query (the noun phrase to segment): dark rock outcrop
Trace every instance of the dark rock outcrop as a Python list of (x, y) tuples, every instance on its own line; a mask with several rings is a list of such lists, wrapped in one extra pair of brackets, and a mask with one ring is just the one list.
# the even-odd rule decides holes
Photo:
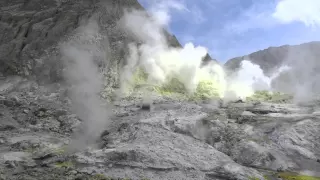
[[(133, 9), (144, 10), (137, 0), (107, 0), (103, 1), (99, 0), (55, 0), (5, 0), (0, 2), (0, 74), (5, 76), (10, 75), (14, 75), (33, 76), (45, 80), (56, 81), (61, 79), (61, 71), (62, 67), (58, 44), (84, 24), (91, 18), (97, 20), (102, 35), (105, 36), (103, 46), (108, 52), (107, 58), (113, 70), (121, 67), (128, 52), (127, 44), (132, 41), (137, 42), (140, 41), (131, 36), (120, 27), (118, 22), (123, 15), (125, 9)], [(181, 47), (176, 37), (165, 30), (164, 33), (170, 46), (175, 47)], [(207, 54), (205, 61), (213, 59)]]
[[(5, 0), (0, 2), (0, 64), (0, 73), (4, 75), (18, 75), (42, 77), (47, 80), (55, 81), (59, 79), (61, 68), (58, 44), (65, 39), (82, 25), (87, 23), (88, 19), (93, 18), (97, 21), (100, 28), (101, 34), (105, 36), (103, 45), (108, 51), (108, 61), (114, 66), (119, 67), (125, 57), (128, 50), (126, 46), (127, 43), (134, 41), (134, 37), (130, 37), (125, 31), (118, 26), (119, 19), (123, 16), (124, 10), (128, 8), (133, 9), (144, 10), (137, 0), (107, 0), (103, 1), (97, 0), (28, 0)], [(181, 46), (176, 38), (169, 33), (165, 32), (169, 44), (175, 47)]]

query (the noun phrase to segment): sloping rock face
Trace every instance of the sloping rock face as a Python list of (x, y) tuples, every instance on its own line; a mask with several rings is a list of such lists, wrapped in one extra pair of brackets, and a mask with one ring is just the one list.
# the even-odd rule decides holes
[[(127, 44), (132, 41), (139, 42), (138, 40), (126, 34), (126, 32), (118, 26), (118, 22), (126, 8), (131, 8), (144, 10), (137, 0), (125, 0), (121, 1), (115, 0), (108, 0), (104, 1), (94, 0), (69, 0), (65, 1), (61, 0), (5, 0), (0, 2), (1, 11), (0, 12), (0, 73), (3, 75), (20, 75), (41, 77), (53, 81), (59, 80), (59, 76), (61, 69), (60, 56), (58, 44), (75, 31), (80, 26), (86, 23), (90, 18), (98, 22), (100, 33), (103, 37), (100, 41), (101, 49), (107, 50), (107, 55), (99, 58), (108, 60), (114, 70), (118, 68), (127, 55)], [(177, 47), (181, 46), (175, 37), (166, 32), (166, 36), (170, 45)]]
[[(61, 69), (63, 68), (60, 61), (60, 55), (58, 47), (59, 42), (63, 41), (68, 35), (73, 33), (80, 26), (87, 23), (88, 19), (93, 19), (97, 21), (100, 28), (100, 34), (104, 37), (100, 41), (104, 50), (108, 50), (105, 56), (100, 58), (108, 61), (112, 70), (118, 69), (123, 65), (123, 61), (128, 54), (127, 44), (133, 41), (139, 43), (139, 39), (128, 35), (117, 23), (122, 16), (125, 9), (133, 9), (144, 10), (137, 0), (107, 0), (103, 1), (99, 0), (3, 0), (0, 3), (0, 71), (1, 75), (19, 75), (41, 77), (46, 80), (55, 81), (60, 80)], [(164, 32), (169, 45), (175, 47), (182, 47), (176, 38), (165, 30)], [(205, 62), (212, 59), (208, 54), (204, 58)]]
[(289, 51), (290, 46), (283, 46), (279, 47), (271, 47), (267, 49), (258, 51), (248, 55), (233, 58), (227, 61), (224, 65), (227, 69), (234, 70), (238, 69), (240, 66), (242, 61), (244, 60), (248, 60), (258, 65), (263, 69), (264, 73), (267, 73), (277, 67), (278, 67), (287, 59)]
[(316, 104), (305, 107), (292, 104), (248, 103), (241, 102), (222, 105), (217, 102), (180, 102), (161, 97), (154, 97), (155, 100), (150, 109), (141, 107), (142, 99), (137, 97), (133, 99), (123, 99), (113, 102), (113, 113), (105, 120), (109, 122), (96, 145), (91, 145), (86, 148), (74, 149), (74, 136), (84, 121), (70, 111), (70, 101), (64, 88), (57, 83), (50, 86), (41, 86), (34, 82), (17, 77), (13, 77), (1, 81), (0, 112), (0, 170), (1, 178), (6, 180), (31, 179), (123, 179), (127, 178), (135, 180), (146, 179), (192, 179), (196, 180), (203, 179), (221, 180), (230, 179), (240, 180), (255, 179), (277, 179), (276, 172), (295, 172), (315, 176), (320, 176), (320, 135), (320, 106)]
[[(74, 30), (78, 25), (82, 17), (91, 14), (95, 4), (93, 1), (43, 1), (31, 0), (33, 1), (2, 1), (0, 5), (1, 7), (1, 29), (2, 35), (0, 43), (0, 54), (1, 72), (5, 75), (19, 74), (26, 75), (36, 73), (37, 69), (41, 69), (46, 64), (50, 66), (48, 62), (40, 62), (49, 57), (52, 52), (48, 52), (48, 49), (57, 44), (57, 43), (65, 34)], [(46, 55), (48, 57), (42, 57)], [(52, 61), (56, 61), (53, 58)]]
[[(155, 105), (152, 112), (143, 110), (138, 107), (140, 100), (132, 101), (123, 100), (115, 103), (114, 109), (115, 113), (111, 119), (106, 119), (112, 123), (105, 129), (109, 132), (102, 135), (99, 146), (84, 150), (69, 151), (66, 145), (70, 143), (71, 134), (75, 131), (82, 120), (70, 112), (68, 99), (65, 95), (64, 90), (58, 84), (54, 84), (50, 87), (39, 86), (35, 83), (17, 77), (2, 81), (1, 92), (1, 141), (0, 150), (1, 156), (0, 163), (1, 179), (93, 179), (101, 177), (140, 179), (246, 179), (251, 176), (263, 178), (257, 170), (244, 167), (236, 163), (229, 157), (208, 144), (194, 137), (174, 131), (171, 121), (179, 121), (175, 118), (196, 120), (204, 114), (198, 111), (200, 106), (189, 104), (175, 104), (171, 107), (171, 102), (160, 102)], [(168, 112), (168, 108), (172, 109), (172, 112)]]

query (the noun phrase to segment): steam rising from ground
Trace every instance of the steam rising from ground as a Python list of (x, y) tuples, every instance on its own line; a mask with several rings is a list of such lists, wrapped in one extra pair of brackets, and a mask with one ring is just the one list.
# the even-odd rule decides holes
[(103, 87), (103, 80), (102, 73), (99, 72), (98, 66), (95, 62), (95, 56), (99, 55), (97, 44), (96, 46), (96, 41), (99, 37), (99, 26), (93, 21), (85, 26), (81, 27), (78, 33), (71, 38), (72, 39), (61, 46), (61, 53), (66, 67), (64, 74), (66, 79), (71, 86), (69, 94), (72, 101), (72, 107), (74, 111), (82, 121), (83, 128), (81, 133), (77, 135), (77, 138), (73, 145), (77, 145), (77, 148), (84, 147), (87, 142), (94, 142), (95, 138), (97, 138), (105, 128), (108, 123), (108, 107), (103, 106), (103, 103), (100, 98), (99, 95)]
[(287, 56), (283, 63), (291, 67), (289, 71), (284, 71), (280, 73), (277, 77), (273, 79), (272, 83), (272, 87), (279, 91), (287, 93), (293, 94), (295, 102), (300, 103), (308, 102), (316, 100), (319, 100), (320, 86), (319, 76), (320, 68), (319, 58), (320, 54), (318, 50), (319, 46), (320, 46), (318, 42), (312, 42), (314, 43), (303, 44), (299, 46), (294, 46), (290, 47), (287, 51)]
[[(183, 85), (186, 93), (192, 94), (196, 93), (205, 94), (208, 96), (218, 96), (225, 99), (244, 98), (251, 96), (255, 91), (262, 90), (272, 90), (271, 85), (273, 82), (278, 89), (283, 89), (282, 84), (275, 83), (274, 80), (280, 78), (291, 69), (287, 66), (283, 66), (270, 77), (265, 76), (261, 68), (247, 60), (242, 61), (240, 69), (232, 75), (226, 75), (222, 66), (212, 61), (204, 67), (201, 67), (203, 59), (207, 53), (207, 49), (200, 46), (195, 46), (191, 43), (187, 43), (181, 48), (173, 48), (168, 45), (167, 38), (164, 32), (164, 27), (167, 26), (170, 20), (169, 11), (173, 8), (180, 9), (184, 7), (175, 4), (174, 6), (167, 6), (161, 5), (151, 17), (144, 12), (134, 10), (125, 12), (124, 16), (121, 22), (126, 31), (134, 35), (142, 43), (138, 45), (133, 43), (128, 46), (130, 53), (127, 62), (121, 74), (121, 89), (125, 90), (132, 85), (135, 74), (140, 68), (147, 74), (146, 84), (160, 87), (169, 83), (174, 79), (178, 80)], [(99, 28), (96, 23), (92, 22), (81, 28), (79, 33), (71, 40), (65, 43), (61, 47), (61, 52), (64, 59), (66, 70), (64, 75), (71, 86), (70, 95), (75, 113), (83, 120), (83, 132), (77, 137), (76, 146), (81, 147), (88, 142), (94, 141), (102, 132), (108, 124), (108, 118), (110, 113), (108, 107), (104, 106), (99, 96), (104, 84), (102, 75), (99, 71), (95, 62), (95, 56), (99, 53), (95, 41), (99, 36)], [(301, 77), (305, 85), (307, 77)], [(307, 92), (303, 89), (295, 92)], [(285, 83), (284, 88), (291, 87)], [(309, 88), (308, 86), (301, 86), (301, 88), (305, 87)]]
[(169, 47), (163, 28), (168, 25), (170, 18), (169, 13), (171, 9), (176, 7), (160, 5), (161, 9), (157, 9), (156, 13), (150, 13), (154, 16), (149, 16), (144, 12), (134, 10), (126, 12), (122, 20), (122, 25), (128, 32), (132, 34), (143, 43), (139, 45), (132, 44), (129, 46), (130, 50), (130, 55), (128, 59), (122, 75), (123, 90), (132, 82), (132, 78), (137, 67), (141, 68), (147, 73), (148, 77), (146, 83), (153, 86), (160, 86), (169, 83), (174, 78), (183, 84), (187, 93), (192, 94), (200, 90), (210, 96), (215, 94), (223, 98), (244, 98), (251, 95), (258, 90), (269, 90), (272, 79), (265, 76), (259, 66), (253, 64), (249, 61), (243, 61), (240, 70), (235, 74), (230, 77), (227, 77), (223, 68), (218, 64), (212, 61), (204, 67), (201, 67), (202, 61), (207, 52), (206, 48), (199, 46), (195, 46), (191, 43), (187, 43), (184, 47), (180, 48)]

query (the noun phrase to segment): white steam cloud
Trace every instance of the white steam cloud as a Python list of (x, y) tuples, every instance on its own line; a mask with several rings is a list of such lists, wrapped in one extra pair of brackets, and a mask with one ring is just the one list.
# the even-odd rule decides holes
[[(202, 68), (202, 62), (207, 53), (207, 48), (200, 46), (195, 46), (191, 43), (187, 43), (181, 48), (174, 48), (169, 46), (164, 29), (170, 22), (170, 13), (171, 9), (182, 10), (186, 8), (182, 5), (178, 3), (164, 3), (151, 8), (153, 10), (150, 16), (144, 12), (134, 10), (125, 12), (124, 16), (121, 21), (124, 29), (135, 36), (135, 38), (142, 43), (138, 45), (132, 43), (128, 46), (130, 54), (121, 74), (121, 88), (126, 89), (126, 85), (130, 84), (134, 73), (137, 67), (142, 67), (148, 75), (147, 83), (151, 85), (162, 85), (168, 82), (173, 77), (177, 78), (184, 86), (189, 93), (194, 93), (197, 89), (200, 83), (207, 82), (213, 83), (214, 87), (208, 87), (215, 89), (220, 97), (225, 99), (240, 98), (244, 98), (253, 95), (256, 90), (272, 90), (271, 86), (273, 82), (276, 89), (283, 89), (282, 84), (274, 83), (274, 80), (280, 78), (291, 69), (287, 66), (283, 66), (270, 77), (265, 76), (261, 68), (257, 65), (253, 64), (248, 60), (242, 61), (241, 65), (239, 70), (230, 76), (227, 76), (222, 66), (212, 61)], [(80, 29), (78, 33), (69, 41), (65, 43), (61, 46), (61, 52), (66, 66), (65, 74), (66, 80), (71, 84), (70, 95), (74, 111), (83, 121), (83, 131), (81, 136), (78, 136), (78, 145), (83, 145), (96, 139), (108, 125), (108, 120), (111, 108), (104, 106), (99, 94), (103, 88), (104, 81), (96, 63), (96, 57), (102, 55), (102, 59), (107, 60), (105, 56), (105, 51), (100, 51), (96, 43), (97, 39), (101, 39), (99, 32), (99, 26), (92, 21)], [(307, 83), (307, 77), (302, 77), (304, 83), (296, 87), (295, 92), (306, 92), (306, 89), (297, 89), (298, 87), (303, 88), (308, 88), (313, 85)], [(285, 88), (291, 87), (285, 84)]]
[(316, 26), (319, 27), (320, 25), (320, 1), (316, 0), (303, 0), (305, 1), (297, 0), (281, 0), (283, 1), (279, 1), (276, 7), (275, 12), (271, 15), (275, 18), (279, 20), (284, 23), (290, 23), (295, 21), (304, 23), (306, 26), (310, 26), (312, 27)]
[(72, 103), (72, 108), (79, 118), (83, 120), (82, 124), (83, 126), (79, 135), (76, 135), (75, 145), (79, 148), (85, 147), (89, 141), (90, 144), (95, 141), (108, 124), (108, 107), (103, 106), (103, 101), (101, 101), (99, 94), (103, 87), (103, 80), (102, 73), (100, 73), (96, 61), (97, 55), (102, 55), (102, 59), (106, 58), (103, 56), (104, 52), (100, 53), (96, 43), (97, 39), (99, 39), (99, 27), (93, 20), (88, 24), (80, 28), (78, 33), (67, 42), (61, 45), (61, 52), (65, 67), (64, 76), (71, 87), (69, 93)]
[(319, 100), (320, 87), (319, 74), (320, 66), (318, 58), (320, 54), (318, 49), (320, 45), (318, 42), (308, 43), (297, 46), (290, 46), (287, 52), (286, 58), (283, 63), (289, 66), (288, 70), (283, 72), (279, 73), (277, 77), (273, 79), (272, 83), (272, 87), (277, 90), (283, 92), (288, 93), (293, 95), (295, 102), (300, 103), (315, 101)]
[[(264, 75), (260, 67), (251, 63), (250, 61), (243, 61), (240, 70), (231, 77), (227, 78), (224, 70), (219, 64), (212, 62), (201, 68), (202, 60), (207, 53), (207, 49), (200, 46), (195, 46), (191, 43), (187, 43), (181, 48), (177, 48), (169, 47), (163, 28), (169, 24), (170, 16), (170, 8), (183, 9), (183, 5), (167, 6), (164, 3), (151, 8), (151, 17), (144, 12), (135, 10), (126, 12), (122, 20), (123, 27), (141, 41), (142, 45), (136, 46), (132, 44), (129, 46), (131, 54), (127, 61), (127, 66), (125, 66), (122, 76), (123, 88), (125, 83), (131, 81), (135, 67), (142, 67), (148, 75), (148, 84), (155, 85), (160, 85), (168, 82), (173, 77), (177, 78), (181, 82), (182, 82), (189, 93), (194, 93), (201, 82), (214, 82), (214, 87), (220, 97), (227, 98), (231, 95), (235, 98), (244, 98), (250, 96), (257, 90), (269, 90), (272, 79)], [(162, 7), (157, 9), (156, 7)]]

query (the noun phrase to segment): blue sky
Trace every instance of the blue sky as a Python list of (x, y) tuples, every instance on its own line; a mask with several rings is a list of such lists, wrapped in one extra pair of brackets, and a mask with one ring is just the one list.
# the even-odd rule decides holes
[(170, 21), (167, 28), (171, 33), (175, 35), (182, 44), (189, 42), (206, 47), (212, 57), (222, 62), (234, 57), (247, 54), (273, 46), (279, 46), (287, 44), (298, 44), (306, 42), (320, 40), (320, 0), (138, 0), (147, 10), (151, 11), (161, 6), (170, 16)]

